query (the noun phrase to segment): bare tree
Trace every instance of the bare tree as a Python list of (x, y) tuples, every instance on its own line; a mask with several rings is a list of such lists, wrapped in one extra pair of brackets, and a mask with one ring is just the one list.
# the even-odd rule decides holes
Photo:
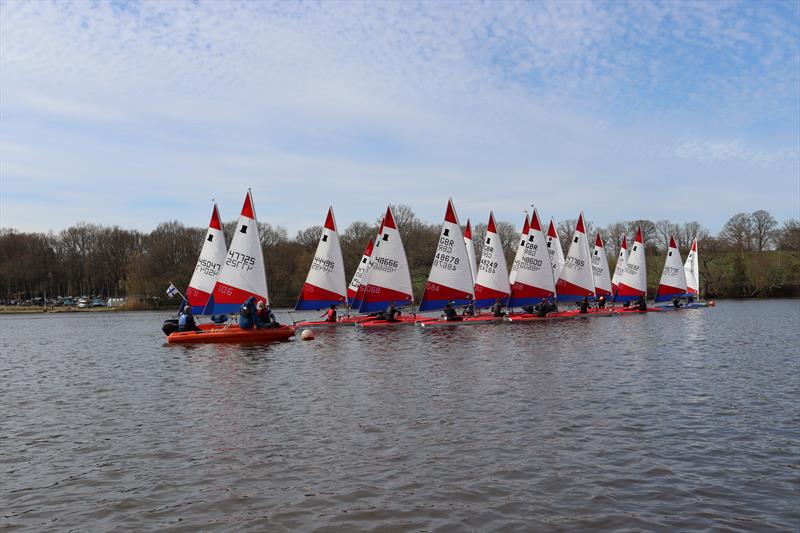
[(680, 230), (677, 236), (679, 240), (679, 244), (682, 254), (687, 254), (693, 240), (698, 238), (698, 241), (705, 239), (709, 237), (709, 232), (698, 221), (693, 221), (682, 224)]
[(779, 249), (789, 251), (800, 252), (800, 220), (792, 218), (785, 221), (779, 233), (778, 242)]
[(295, 241), (308, 251), (313, 252), (315, 251), (320, 239), (322, 232), (322, 226), (316, 225), (303, 230), (299, 230), (295, 238)]
[(769, 249), (770, 245), (773, 241), (775, 236), (775, 229), (779, 226), (777, 222), (770, 213), (764, 210), (757, 210), (751, 214), (752, 222), (752, 236), (756, 251), (761, 252)]
[(669, 246), (670, 237), (673, 236), (679, 238), (680, 234), (680, 226), (668, 220), (660, 220), (655, 223), (655, 234), (656, 240), (654, 244), (659, 251), (666, 251)]
[(746, 213), (738, 213), (732, 217), (725, 223), (719, 236), (723, 240), (742, 254), (746, 251), (750, 251), (752, 247), (753, 224), (750, 215)]

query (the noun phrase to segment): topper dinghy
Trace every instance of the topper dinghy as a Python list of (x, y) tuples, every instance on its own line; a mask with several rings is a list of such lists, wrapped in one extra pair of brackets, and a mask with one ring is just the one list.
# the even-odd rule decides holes
[(473, 299), (474, 284), (466, 245), (452, 200), (449, 199), (437, 247), (429, 276), (419, 307), (419, 311), (441, 310), (450, 302), (457, 306), (466, 305)]
[(224, 234), (221, 227), (221, 220), (216, 202), (214, 203), (208, 228), (197, 263), (186, 293), (188, 304), (192, 306), (192, 312), (196, 315), (202, 314), (208, 302), (227, 254), (227, 247)]
[(261, 246), (257, 221), (251, 193), (248, 189), (231, 244), (210, 298), (203, 314), (228, 314), (238, 312), (243, 302), (252, 296), (269, 304), (263, 254)]
[(595, 290), (591, 259), (585, 227), (583, 213), (581, 212), (578, 219), (567, 256), (563, 267), (556, 283), (556, 291), (559, 302), (573, 302), (581, 300), (586, 297), (590, 299), (594, 298)]
[(608, 300), (612, 293), (612, 289), (611, 280), (609, 274), (609, 268), (604, 246), (600, 233), (598, 232), (596, 236), (594, 248), (591, 259), (593, 276), (594, 280), (596, 296), (598, 297), (602, 296)]
[(373, 249), (373, 259), (363, 297), (359, 309), (360, 313), (371, 313), (384, 310), (391, 305), (398, 307), (406, 306), (413, 302), (413, 295), (408, 264), (401, 237), (395, 222), (394, 216), (389, 205), (384, 219), (380, 238)]
[(674, 236), (670, 235), (669, 245), (662, 274), (656, 294), (655, 298), (655, 302), (663, 302), (668, 301), (685, 296), (687, 292), (687, 280), (683, 264)]
[(475, 282), (475, 304), (477, 308), (484, 308), (492, 306), (498, 298), (504, 305), (509, 297), (510, 290), (508, 270), (503, 246), (497, 230), (493, 213), (490, 214), (477, 275)]
[(509, 307), (518, 307), (534, 305), (544, 298), (550, 299), (555, 297), (555, 286), (546, 238), (543, 232), (537, 210), (534, 208), (525, 237), (520, 244), (520, 249), (524, 250), (517, 265), (517, 274), (512, 284), (509, 302)]
[(558, 280), (560, 274), (565, 262), (563, 251), (560, 240), (558, 236), (554, 220), (551, 216), (546, 237), (548, 250), (549, 250), (554, 281)]
[(627, 238), (624, 234), (621, 241), (620, 248), (617, 260), (611, 283), (612, 287), (612, 292), (615, 297), (618, 289), (618, 285), (622, 277), (628, 257), (627, 242)]
[(473, 284), (477, 274), (476, 256), (474, 244), (472, 237), (472, 233), (470, 219), (467, 219), (466, 226), (464, 232), (464, 238), (471, 271), (473, 279)]
[(315, 254), (306, 280), (295, 308), (297, 310), (318, 310), (347, 303), (346, 285), (342, 254), (339, 239), (332, 208), (331, 206), (328, 211)]

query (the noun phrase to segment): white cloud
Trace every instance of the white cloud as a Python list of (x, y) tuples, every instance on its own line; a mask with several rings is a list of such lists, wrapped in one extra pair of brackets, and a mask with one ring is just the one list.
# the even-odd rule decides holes
[[(5, 2), (0, 5), (0, 111), (2, 143), (26, 147), (27, 153), (0, 150), (0, 178), (6, 182), (33, 173), (54, 189), (85, 190), (112, 203), (127, 193), (178, 194), (199, 210), (164, 209), (161, 219), (205, 220), (205, 201), (213, 196), (238, 208), (243, 189), (253, 185), (258, 202), (268, 204), (269, 221), (296, 229), (335, 202), (340, 226), (359, 218), (371, 220), (387, 201), (409, 203), (429, 220), (438, 220), (446, 196), (462, 198), (462, 218), (484, 219), (487, 204), (512, 220), (532, 202), (548, 202), (553, 213), (566, 219), (590, 202), (595, 220), (623, 218), (620, 190), (637, 210), (639, 198), (652, 210), (634, 216), (668, 217), (649, 198), (702, 177), (730, 175), (730, 164), (745, 163), (734, 186), (746, 211), (756, 170), (773, 169), (776, 196), (788, 197), (798, 171), (796, 151), (798, 138), (796, 5), (707, 3), (681, 4), (559, 2), (543, 3), (384, 2), (374, 3), (147, 2), (117, 6), (107, 3)], [(154, 215), (133, 207), (108, 213), (102, 224), (121, 220), (154, 226)], [(59, 228), (91, 215), (61, 209), (46, 221)], [(45, 223), (17, 209), (2, 222), (27, 227)], [(30, 195), (3, 195), (2, 206), (30, 201)], [(730, 213), (706, 212), (713, 226)]]

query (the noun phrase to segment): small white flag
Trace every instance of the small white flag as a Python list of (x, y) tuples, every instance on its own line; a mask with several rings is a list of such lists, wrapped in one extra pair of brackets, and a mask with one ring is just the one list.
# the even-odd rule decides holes
[(170, 284), (170, 285), (166, 291), (166, 293), (171, 299), (178, 291), (178, 289), (172, 284)]

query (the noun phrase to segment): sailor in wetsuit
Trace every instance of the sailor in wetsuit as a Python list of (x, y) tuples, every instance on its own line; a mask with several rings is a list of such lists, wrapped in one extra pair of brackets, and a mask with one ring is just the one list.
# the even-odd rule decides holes
[(251, 296), (244, 302), (240, 308), (239, 325), (241, 329), (252, 329), (255, 325), (255, 321), (254, 317), (257, 316), (256, 309), (256, 297)]
[(606, 300), (604, 295), (600, 295), (597, 300), (597, 308), (600, 309), (604, 309), (606, 304)]
[(446, 305), (443, 310), (445, 317), (445, 321), (460, 321), (464, 319), (458, 315), (455, 308), (455, 302), (451, 300)]
[(503, 306), (500, 298), (497, 298), (494, 304), (491, 309), (492, 313), (494, 317), (502, 317), (506, 315), (503, 311)]
[(270, 308), (266, 305), (264, 301), (258, 301), (255, 324), (256, 328), (263, 329), (275, 328), (279, 326), (274, 314), (272, 312)]
[(470, 299), (468, 304), (465, 307), (463, 311), (463, 316), (470, 316), (470, 317), (475, 315), (475, 311), (474, 300)]
[(579, 313), (582, 314), (587, 314), (589, 310), (589, 304), (588, 297), (584, 297), (583, 300), (580, 301), (579, 306)]
[(184, 308), (178, 322), (178, 332), (191, 331), (202, 331), (196, 324), (193, 317), (192, 309), (191, 305), (187, 304)]
[(639, 297), (637, 301), (637, 309), (640, 311), (646, 311), (647, 309), (647, 305), (644, 296), (639, 296)]
[(542, 299), (535, 307), (535, 313), (537, 317), (546, 317), (550, 309), (550, 305), (546, 299), (542, 297)]
[(673, 307), (677, 309), (682, 307), (682, 305), (679, 297), (675, 296), (672, 301)]
[(384, 319), (388, 322), (398, 322), (397, 317), (402, 313), (395, 307), (394, 303), (390, 303), (386, 310), (384, 314)]

